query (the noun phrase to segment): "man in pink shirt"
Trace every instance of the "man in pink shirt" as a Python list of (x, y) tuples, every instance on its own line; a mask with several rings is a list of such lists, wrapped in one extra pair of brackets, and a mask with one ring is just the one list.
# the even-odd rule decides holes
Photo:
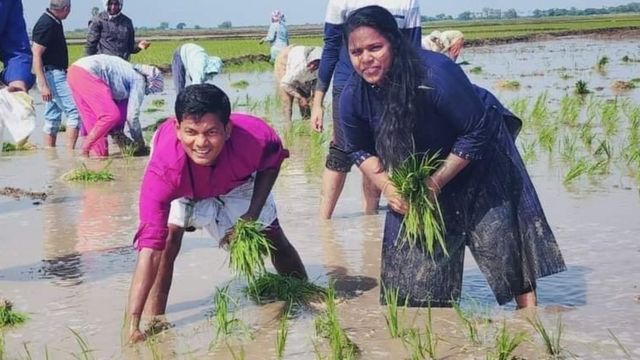
[(176, 119), (170, 119), (158, 128), (152, 141), (152, 153), (143, 177), (139, 207), (140, 225), (134, 240), (139, 253), (129, 295), (129, 341), (134, 342), (143, 340), (144, 336), (139, 327), (141, 314), (159, 315), (165, 313), (173, 272), (173, 265), (179, 251), (185, 228), (206, 228), (213, 238), (220, 241), (239, 218), (255, 220), (267, 225), (264, 231), (275, 248), (272, 254), (273, 265), (280, 274), (306, 278), (306, 271), (295, 248), (291, 245), (278, 224), (275, 203), (270, 193), (277, 177), (282, 162), (289, 155), (275, 131), (259, 118), (250, 115), (231, 113), (229, 99), (223, 91), (213, 84), (190, 85), (179, 93), (175, 105)]

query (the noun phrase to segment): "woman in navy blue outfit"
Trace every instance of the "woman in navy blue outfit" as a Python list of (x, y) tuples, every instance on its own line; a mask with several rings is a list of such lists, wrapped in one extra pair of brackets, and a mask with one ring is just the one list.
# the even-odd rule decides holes
[[(446, 56), (429, 51), (416, 52), (402, 36), (392, 15), (385, 8), (369, 6), (352, 13), (346, 21), (345, 38), (352, 63), (356, 71), (343, 90), (340, 105), (348, 153), (359, 168), (383, 193), (391, 208), (386, 218), (382, 247), (381, 282), (387, 288), (397, 288), (401, 299), (407, 298), (410, 306), (448, 306), (460, 296), (465, 245), (469, 247), (500, 305), (515, 299), (519, 308), (536, 306), (536, 279), (565, 270), (564, 261), (513, 139), (502, 117), (501, 109), (495, 105), (485, 105), (462, 70)], [(388, 171), (412, 154), (431, 154), (440, 153), (442, 164), (427, 181), (427, 186), (440, 203), (446, 227), (445, 239), (449, 257), (438, 248), (432, 258), (419, 247), (397, 247), (395, 243), (407, 205), (389, 181)]]

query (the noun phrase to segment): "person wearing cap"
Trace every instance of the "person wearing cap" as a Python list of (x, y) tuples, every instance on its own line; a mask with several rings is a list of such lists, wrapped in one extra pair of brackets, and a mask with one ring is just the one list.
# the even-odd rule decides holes
[(79, 110), (87, 134), (82, 147), (82, 155), (87, 157), (91, 153), (97, 157), (108, 157), (108, 150), (107, 135), (114, 130), (121, 129), (126, 121), (135, 145), (135, 152), (146, 149), (139, 120), (140, 109), (145, 95), (161, 92), (163, 88), (163, 76), (158, 68), (147, 65), (133, 65), (117, 56), (105, 55), (92, 55), (78, 60), (70, 66), (68, 73), (68, 80), (74, 99)]
[(440, 31), (436, 30), (428, 35), (422, 37), (422, 47), (425, 49), (445, 54), (455, 62), (460, 54), (464, 44), (464, 36), (462, 32), (457, 30), (452, 30)]
[(146, 49), (150, 46), (150, 42), (146, 40), (135, 42), (135, 31), (131, 19), (122, 13), (123, 0), (103, 0), (105, 11), (100, 12), (90, 21), (87, 36), (85, 51), (86, 55), (104, 54), (117, 56), (125, 60), (129, 60), (131, 55)]
[(271, 14), (271, 23), (266, 36), (259, 41), (261, 45), (264, 41), (269, 42), (271, 46), (270, 51), (270, 61), (274, 63), (280, 51), (289, 45), (288, 34), (285, 17), (283, 13), (279, 10), (274, 10)]
[(67, 117), (66, 125), (68, 137), (67, 148), (74, 149), (77, 141), (80, 125), (80, 117), (67, 82), (68, 54), (62, 21), (66, 19), (71, 11), (71, 0), (51, 0), (49, 6), (33, 28), (32, 35), (33, 68), (36, 74), (38, 89), (45, 104), (44, 137), (44, 146), (51, 147), (56, 147), (57, 134), (60, 128), (63, 111)]
[(223, 65), (222, 59), (216, 56), (211, 56), (206, 53), (205, 49), (198, 45), (193, 43), (187, 43), (178, 47), (174, 52), (171, 67), (173, 81), (176, 93), (180, 92), (184, 89), (188, 78), (190, 85), (207, 83), (211, 81), (215, 75), (221, 72)]
[(314, 88), (317, 80), (317, 73), (322, 53), (322, 47), (302, 46), (296, 46), (292, 45), (281, 51), (276, 60), (275, 67), (275, 76), (281, 99), (283, 114), (285, 121), (290, 122), (292, 115), (292, 105), (294, 100), (298, 101), (300, 112), (303, 118), (308, 118), (310, 115), (310, 105)]

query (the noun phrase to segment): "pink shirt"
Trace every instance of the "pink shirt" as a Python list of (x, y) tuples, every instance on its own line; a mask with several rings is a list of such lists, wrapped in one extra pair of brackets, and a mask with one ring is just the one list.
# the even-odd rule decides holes
[[(159, 250), (164, 249), (168, 231), (167, 224), (171, 201), (183, 197), (200, 200), (225, 194), (247, 181), (254, 172), (278, 168), (289, 155), (288, 150), (284, 149), (280, 139), (275, 131), (261, 119), (247, 114), (232, 113), (230, 118), (233, 125), (231, 136), (226, 142), (214, 165), (210, 166), (196, 165), (189, 159), (176, 135), (176, 118), (169, 119), (158, 128), (153, 141), (153, 150), (144, 174), (140, 192), (139, 209), (140, 225), (133, 241), (137, 249), (148, 248)], [(192, 187), (187, 162), (190, 162), (193, 178), (193, 189)]]

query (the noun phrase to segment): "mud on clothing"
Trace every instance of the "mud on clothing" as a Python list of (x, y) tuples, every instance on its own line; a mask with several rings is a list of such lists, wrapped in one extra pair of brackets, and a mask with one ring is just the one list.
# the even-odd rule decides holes
[[(495, 106), (486, 107), (461, 69), (446, 56), (429, 51), (421, 51), (420, 56), (424, 66), (424, 78), (418, 89), (422, 109), (413, 134), (416, 154), (440, 152), (442, 158), (452, 153), (471, 162), (444, 187), (438, 198), (442, 209), (446, 230), (445, 237), (449, 258), (438, 249), (432, 258), (419, 247), (411, 249), (407, 246), (400, 248), (395, 245), (403, 216), (391, 211), (387, 214), (382, 247), (381, 281), (386, 288), (398, 288), (400, 298), (407, 297), (411, 306), (443, 306), (459, 298), (462, 279), (464, 245), (468, 246), (491, 287), (498, 302), (502, 305), (517, 296), (536, 288), (536, 279), (566, 270), (562, 256), (527, 171), (503, 118), (503, 113)], [(368, 158), (376, 155), (374, 139), (379, 129), (383, 110), (385, 89), (369, 85), (358, 76), (354, 76), (346, 86), (341, 99), (341, 110), (347, 147), (353, 161), (359, 165)]]

